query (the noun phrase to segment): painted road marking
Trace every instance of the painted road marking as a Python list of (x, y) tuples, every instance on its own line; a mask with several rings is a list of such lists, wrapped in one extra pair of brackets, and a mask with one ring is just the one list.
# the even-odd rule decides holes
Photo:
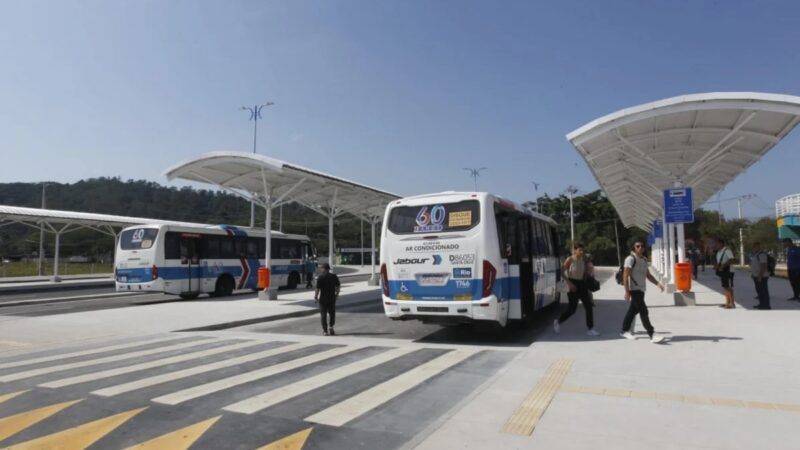
[(168, 365), (236, 350), (262, 344), (264, 343), (260, 341), (247, 341), (201, 351), (189, 353), (142, 363), (124, 367), (111, 369), (57, 380), (38, 385), (41, 387), (52, 388), (57, 388), (101, 379), (157, 367)]
[(0, 376), (0, 382), (8, 382), (42, 375), (72, 369), (119, 361), (144, 356), (192, 347), (213, 341), (216, 338), (203, 338), (203, 339), (177, 344), (129, 353), (123, 353), (91, 360), (83, 361), (52, 366), (36, 369), (27, 370), (3, 376)]
[(672, 401), (698, 405), (728, 407), (777, 411), (793, 412), (800, 413), (800, 404), (789, 404), (722, 398), (703, 396), (628, 390), (627, 389), (594, 387), (570, 385), (563, 385), (560, 390), (563, 392), (642, 399), (653, 400)]
[(16, 360), (12, 362), (0, 364), (0, 369), (3, 369), (52, 361), (56, 360), (88, 355), (110, 351), (123, 349), (150, 344), (158, 342), (173, 340), (178, 338), (178, 336), (171, 336), (169, 337), (162, 337), (130, 343), (120, 344), (73, 352), (69, 353), (65, 353), (25, 360)]
[(310, 427), (301, 431), (259, 448), (258, 450), (302, 450), (302, 449), (310, 434), (313, 428)]
[(358, 394), (346, 400), (306, 418), (306, 421), (333, 426), (340, 426), (391, 400), (401, 394), (417, 386), (428, 379), (462, 362), (479, 352), (479, 350), (454, 350), (418, 366), (402, 374)]
[(512, 415), (503, 427), (502, 432), (530, 436), (568, 374), (573, 363), (572, 359), (559, 359), (550, 366), (536, 386)]
[(315, 344), (305, 343), (296, 343), (230, 359), (219, 361), (212, 363), (158, 375), (94, 391), (91, 393), (96, 395), (108, 397), (168, 382), (193, 376), (199, 374), (234, 366), (286, 353), (305, 348), (310, 347)]
[(134, 446), (128, 448), (127, 450), (186, 450), (195, 442), (223, 416), (218, 416), (189, 426), (188, 426)]
[(142, 411), (147, 408), (139, 408), (104, 418), (62, 431), (15, 445), (7, 448), (11, 450), (47, 449), (72, 450), (83, 450), (97, 441)]
[(1, 395), (0, 396), (0, 403), (10, 400), (26, 392), (28, 392), (28, 390), (24, 390), (20, 391), (7, 394)]
[(296, 382), (289, 385), (283, 386), (246, 399), (223, 408), (228, 411), (251, 414), (290, 399), (328, 385), (334, 382), (379, 365), (388, 362), (415, 351), (415, 348), (397, 348), (382, 353)]
[(0, 419), (0, 442), (57, 413), (82, 400), (75, 400), (52, 405), (21, 413)]
[(325, 351), (274, 365), (207, 383), (158, 397), (151, 401), (171, 405), (176, 405), (192, 399), (208, 395), (226, 389), (305, 366), (348, 353), (363, 349), (365, 346), (345, 346)]

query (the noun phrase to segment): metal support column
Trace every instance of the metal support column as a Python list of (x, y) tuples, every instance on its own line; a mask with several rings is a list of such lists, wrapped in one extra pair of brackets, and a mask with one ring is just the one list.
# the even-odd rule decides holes
[(678, 260), (678, 262), (685, 262), (686, 260), (685, 244), (684, 225), (685, 224), (681, 223), (676, 225), (677, 231)]
[(670, 225), (666, 221), (665, 213), (662, 211), (662, 257), (661, 257), (663, 266), (662, 267), (662, 273), (661, 273), (664, 283), (667, 284), (670, 277), (669, 252), (669, 229)]
[(675, 280), (674, 266), (675, 262), (676, 254), (675, 250), (676, 238), (676, 232), (674, 224), (669, 224), (669, 242), (668, 257), (669, 279), (669, 285), (674, 286)]
[(60, 245), (60, 239), (61, 231), (57, 231), (55, 234), (54, 262), (52, 282), (59, 282), (62, 280), (59, 276), (59, 267)]
[(266, 184), (266, 179), (264, 179), (264, 196), (265, 218), (265, 261), (264, 266), (270, 269), (270, 285), (268, 289), (259, 291), (259, 299), (266, 300), (277, 300), (277, 289), (272, 282), (273, 277), (271, 263), (271, 235), (272, 213), (272, 188)]
[(329, 208), (328, 215), (329, 222), (328, 226), (329, 230), (329, 251), (328, 253), (329, 263), (332, 268), (335, 264), (334, 243), (334, 220), (336, 216), (336, 205), (338, 193), (338, 188), (335, 188), (333, 197)]
[(371, 229), (371, 276), (368, 282), (368, 286), (376, 286), (379, 284), (378, 277), (375, 270), (376, 266), (376, 249), (375, 245), (376, 237), (376, 225), (377, 221), (373, 219), (370, 221)]

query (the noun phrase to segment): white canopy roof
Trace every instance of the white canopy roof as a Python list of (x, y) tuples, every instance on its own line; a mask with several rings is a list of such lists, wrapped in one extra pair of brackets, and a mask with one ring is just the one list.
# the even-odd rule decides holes
[(47, 224), (51, 231), (57, 231), (52, 224), (64, 224), (73, 229), (83, 227), (95, 229), (102, 232), (114, 235), (110, 227), (116, 227), (123, 228), (128, 226), (141, 224), (195, 226), (200, 224), (134, 217), (79, 212), (0, 205), (0, 222), (31, 224)]
[(261, 155), (251, 153), (226, 151), (205, 153), (168, 169), (164, 174), (168, 180), (180, 179), (209, 183), (248, 199), (254, 199), (263, 206), (267, 206), (261, 194), (269, 187), (272, 199), (270, 203), (273, 209), (284, 203), (296, 202), (323, 214), (337, 216), (346, 212), (370, 220), (375, 220), (383, 215), (386, 205), (400, 196), (338, 177)]
[(800, 123), (800, 97), (785, 95), (746, 92), (742, 93), (711, 93), (680, 96), (621, 110), (595, 120), (570, 133), (566, 137), (585, 159), (595, 177), (627, 227), (637, 226), (649, 230), (653, 220), (661, 216), (664, 189), (679, 185), (693, 188), (694, 205), (698, 207), (759, 159)]

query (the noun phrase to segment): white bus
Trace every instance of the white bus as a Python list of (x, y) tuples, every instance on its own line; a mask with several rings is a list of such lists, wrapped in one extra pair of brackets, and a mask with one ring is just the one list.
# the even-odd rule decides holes
[[(257, 269), (263, 265), (266, 244), (264, 231), (223, 225), (215, 226), (187, 226), (154, 225), (150, 226), (135, 226), (124, 229), (121, 233), (115, 257), (116, 291), (147, 291), (178, 295), (185, 299), (192, 299), (204, 292), (213, 297), (230, 296), (234, 290), (257, 289)], [(271, 286), (294, 289), (304, 281), (307, 273), (313, 273), (316, 267), (316, 255), (308, 237), (272, 232), (271, 249)]]
[(416, 320), (442, 324), (488, 322), (505, 326), (509, 320), (530, 320), (538, 310), (560, 299), (556, 284), (560, 279), (559, 244), (555, 221), (495, 195), (484, 193), (445, 192), (402, 199), (389, 204), (383, 221), (381, 252), (382, 257), (381, 274), (385, 315), (396, 320)]

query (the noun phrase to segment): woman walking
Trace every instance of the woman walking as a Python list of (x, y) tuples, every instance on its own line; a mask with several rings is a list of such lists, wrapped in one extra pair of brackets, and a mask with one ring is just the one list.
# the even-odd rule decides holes
[(569, 289), (568, 296), (569, 303), (567, 308), (561, 316), (554, 321), (554, 332), (560, 333), (560, 325), (575, 313), (579, 299), (583, 305), (586, 316), (586, 324), (588, 329), (586, 334), (590, 336), (599, 336), (599, 333), (594, 329), (593, 316), (593, 306), (586, 281), (587, 271), (583, 243), (577, 242), (573, 245), (573, 254), (565, 260), (562, 270), (564, 278)]

